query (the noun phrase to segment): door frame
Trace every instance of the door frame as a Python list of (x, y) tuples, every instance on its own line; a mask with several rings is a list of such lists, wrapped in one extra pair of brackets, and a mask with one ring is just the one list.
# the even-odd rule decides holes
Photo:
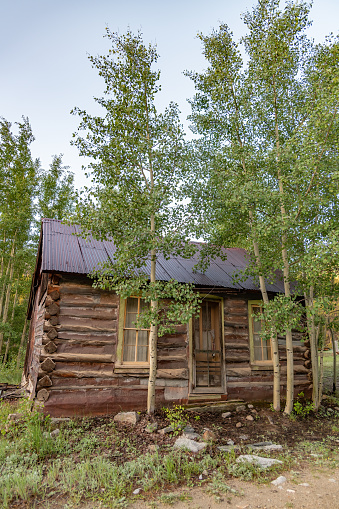
[(201, 297), (208, 301), (219, 302), (219, 314), (221, 322), (221, 336), (220, 340), (221, 358), (221, 387), (195, 387), (195, 372), (194, 345), (193, 316), (189, 321), (188, 329), (189, 335), (189, 393), (192, 394), (226, 394), (226, 380), (225, 357), (224, 321), (224, 301), (223, 297), (215, 296), (207, 294), (200, 294)]

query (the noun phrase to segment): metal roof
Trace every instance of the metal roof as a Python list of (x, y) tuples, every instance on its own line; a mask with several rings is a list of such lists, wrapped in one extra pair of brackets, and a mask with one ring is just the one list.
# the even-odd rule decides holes
[[(90, 236), (87, 240), (79, 236), (80, 230), (78, 225), (70, 226), (66, 225), (57, 220), (43, 219), (42, 224), (42, 249), (41, 272), (56, 272), (80, 274), (90, 274), (101, 262), (112, 261), (116, 249), (114, 243), (109, 241), (99, 241)], [(247, 267), (249, 256), (245, 249), (238, 248), (226, 248), (227, 259), (223, 260), (219, 257), (212, 261), (210, 265), (204, 273), (192, 271), (198, 260), (197, 254), (191, 259), (185, 259), (181, 257), (171, 257), (168, 261), (161, 255), (157, 260), (157, 266), (156, 275), (157, 279), (166, 281), (173, 279), (183, 283), (191, 283), (198, 286), (226, 288), (238, 290), (259, 290), (259, 283), (251, 278), (235, 280), (236, 276)], [(275, 293), (284, 291), (283, 281), (277, 277), (274, 284), (267, 283), (267, 290)], [(145, 266), (146, 273), (149, 273), (150, 263), (148, 260)]]

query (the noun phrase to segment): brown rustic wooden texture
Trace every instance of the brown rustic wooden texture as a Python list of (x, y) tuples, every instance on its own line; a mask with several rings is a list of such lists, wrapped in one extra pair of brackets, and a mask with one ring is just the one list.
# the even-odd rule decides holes
[(35, 297), (30, 325), (29, 336), (26, 354), (25, 365), (24, 369), (23, 382), (30, 398), (34, 397), (38, 378), (40, 354), (42, 346), (45, 309), (45, 302), (47, 293), (46, 289), (42, 295), (42, 290), (44, 290), (44, 285), (38, 287)]
[[(255, 400), (272, 398), (273, 382), (273, 370), (267, 367), (251, 366), (250, 359), (249, 321), (248, 310), (248, 300), (254, 300), (259, 297), (248, 297), (228, 296), (224, 295), (224, 326), (226, 373), (226, 382), (228, 398), (238, 397)], [(310, 371), (310, 364), (307, 360), (307, 344), (300, 342), (302, 335), (296, 331), (293, 335), (294, 351), (295, 394), (301, 391), (308, 391), (310, 387), (309, 375)], [(286, 351), (282, 338), (279, 342), (279, 348), (281, 371), (281, 391), (284, 396), (286, 385)]]
[[(54, 276), (49, 278), (43, 332), (40, 343), (40, 363), (38, 379), (44, 381), (47, 375), (53, 384), (48, 386), (43, 382), (38, 387), (43, 387), (49, 394), (45, 404), (45, 411), (53, 415), (95, 415), (131, 409), (139, 410), (146, 408), (147, 394), (147, 384), (140, 382), (148, 379), (148, 369), (115, 367), (118, 336), (119, 298), (116, 294), (93, 288), (90, 279), (68, 275)], [(175, 333), (159, 338), (158, 353), (157, 405), (161, 406), (167, 401), (181, 402), (187, 400), (188, 388), (187, 326), (178, 326)], [(50, 370), (51, 360), (54, 364), (53, 370), (47, 373), (43, 368), (46, 362)]]

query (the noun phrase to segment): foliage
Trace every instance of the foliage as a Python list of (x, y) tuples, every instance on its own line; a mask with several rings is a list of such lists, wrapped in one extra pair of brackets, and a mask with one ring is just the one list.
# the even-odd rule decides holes
[[(155, 264), (159, 256), (183, 255), (188, 258), (194, 251), (194, 246), (190, 244), (186, 235), (185, 206), (179, 201), (186, 171), (186, 148), (177, 106), (171, 103), (163, 114), (156, 111), (154, 99), (159, 90), (159, 71), (152, 69), (158, 58), (155, 47), (143, 43), (141, 34), (134, 35), (129, 31), (124, 35), (120, 36), (107, 30), (107, 37), (112, 45), (107, 56), (90, 57), (93, 66), (105, 80), (105, 98), (95, 99), (104, 109), (105, 117), (94, 117), (77, 108), (72, 111), (81, 117), (79, 132), (85, 131), (86, 136), (74, 135), (80, 154), (92, 157), (93, 161), (90, 165), (93, 185), (78, 204), (78, 219), (83, 227), (83, 236), (90, 233), (97, 238), (115, 240), (116, 250), (111, 266), (101, 268), (94, 274), (100, 287), (114, 289), (124, 297), (141, 292), (147, 301), (155, 301), (159, 298), (172, 299), (178, 298), (177, 304), (169, 304), (167, 311), (169, 320), (181, 323), (196, 311), (197, 301), (191, 289), (174, 281), (163, 283), (153, 281), (147, 284), (150, 279), (150, 253)], [(149, 310), (148, 322), (158, 326), (160, 335), (165, 332), (160, 316), (162, 305)]]
[[(265, 327), (286, 332), (288, 383), (287, 414), (292, 410), (293, 376), (292, 337), (289, 320), (290, 311), (296, 318), (301, 312), (291, 293), (319, 296), (338, 293), (332, 277), (338, 272), (338, 194), (337, 189), (338, 171), (339, 39), (331, 36), (322, 44), (316, 45), (306, 35), (310, 5), (305, 2), (289, 2), (281, 8), (279, 0), (262, 0), (242, 17), (248, 32), (237, 44), (227, 24), (223, 24), (209, 35), (198, 34), (209, 67), (202, 73), (187, 72), (195, 83), (196, 94), (192, 100), (192, 130), (201, 137), (195, 142), (191, 183), (187, 188), (198, 235), (204, 237), (213, 247), (204, 251), (216, 255), (222, 246), (245, 246), (251, 254), (248, 274), (266, 279), (266, 286), (280, 274), (284, 284), (284, 298), (278, 297), (277, 303), (266, 306), (266, 318), (274, 321)], [(306, 302), (306, 310), (313, 309), (314, 299), (309, 297)], [(307, 313), (309, 335), (313, 330), (311, 314)], [(260, 279), (264, 302), (265, 283)], [(291, 288), (292, 280), (298, 283)]]
[(184, 408), (180, 405), (174, 405), (173, 408), (168, 408), (164, 407), (163, 410), (168, 420), (173, 429), (174, 433), (177, 434), (187, 425), (188, 421), (188, 416), (187, 416)]
[(39, 185), (38, 208), (38, 213), (39, 219), (44, 218), (56, 219), (61, 220), (68, 219), (74, 211), (75, 203), (75, 193), (73, 184), (74, 180), (74, 174), (68, 171), (68, 167), (62, 166), (62, 155), (54, 156), (49, 170), (41, 172)]
[(39, 159), (32, 158), (30, 146), (34, 139), (29, 120), (23, 117), (22, 121), (13, 126), (5, 119), (0, 119), (0, 359), (5, 366), (1, 367), (2, 382), (18, 382), (18, 368), (15, 368), (14, 360), (17, 356), (17, 366), (21, 365), (23, 349), (26, 345), (27, 325), (25, 329), (28, 296), (31, 288), (31, 280), (34, 268), (38, 240), (36, 226), (41, 221), (41, 216), (62, 219), (71, 213), (73, 200), (73, 175), (64, 171), (60, 156), (54, 158), (49, 171), (41, 170)]
[(307, 417), (310, 413), (310, 412), (314, 411), (314, 406), (312, 402), (309, 402), (305, 401), (303, 405), (304, 393), (302, 392), (298, 394), (298, 400), (294, 402), (293, 409), (293, 413), (297, 416), (303, 418)]

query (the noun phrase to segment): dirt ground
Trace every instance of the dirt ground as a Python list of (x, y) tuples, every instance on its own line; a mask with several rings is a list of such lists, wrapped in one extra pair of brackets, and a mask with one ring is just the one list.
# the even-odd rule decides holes
[[(171, 507), (178, 509), (218, 509), (225, 507), (240, 509), (278, 509), (282, 508), (329, 509), (339, 509), (339, 469), (334, 470), (318, 470), (310, 468), (299, 472), (290, 472), (285, 474), (287, 480), (281, 488), (270, 485), (259, 485), (253, 482), (247, 482), (234, 479), (228, 482), (230, 488), (236, 490), (238, 494), (226, 494), (220, 498), (216, 498), (212, 495), (208, 494), (204, 488), (185, 488), (171, 492), (182, 498), (187, 496), (188, 500), (175, 502)], [(134, 509), (145, 509), (150, 507), (149, 503), (138, 502), (130, 507)], [(168, 508), (169, 504), (156, 503), (153, 505), (160, 509)]]

